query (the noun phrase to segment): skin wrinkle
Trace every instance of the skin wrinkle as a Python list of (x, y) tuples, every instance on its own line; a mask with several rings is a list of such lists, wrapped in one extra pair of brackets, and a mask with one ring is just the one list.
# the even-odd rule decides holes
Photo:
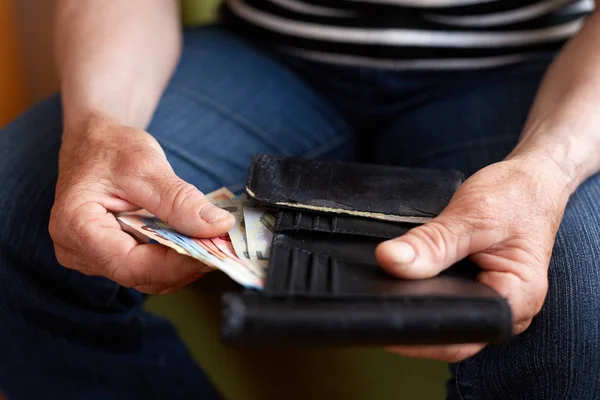
[[(168, 196), (172, 201), (165, 207), (162, 196), (158, 209), (164, 212), (167, 216), (166, 220), (167, 224), (173, 226), (178, 224), (173, 220), (179, 217), (178, 213), (172, 211), (182, 208), (181, 207), (189, 200), (194, 198), (197, 194), (197, 189), (181, 180), (173, 179), (172, 183), (167, 186), (166, 189), (161, 190), (162, 193), (167, 193), (169, 194), (174, 193), (176, 195)], [(168, 213), (167, 210), (171, 210)]]

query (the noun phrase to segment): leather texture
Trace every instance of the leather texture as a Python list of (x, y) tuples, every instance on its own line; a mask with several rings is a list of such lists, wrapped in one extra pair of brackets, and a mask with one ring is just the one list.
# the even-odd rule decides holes
[(309, 209), (325, 213), (360, 215), (373, 218), (399, 220), (412, 218), (422, 222), (439, 214), (447, 204), (465, 177), (458, 171), (441, 171), (343, 162), (321, 161), (296, 158), (289, 158), (260, 154), (254, 158), (250, 168), (246, 186), (249, 196), (260, 203), (284, 207)]
[(277, 300), (255, 293), (226, 293), (223, 297), (223, 319), (221, 334), (224, 343), (232, 347), (317, 346), (367, 346), (464, 343), (499, 342), (507, 340), (511, 334), (509, 327), (497, 321), (510, 319), (510, 311), (493, 298), (482, 298), (475, 303), (469, 297), (457, 298), (451, 302), (441, 297), (431, 298), (423, 297), (352, 301), (339, 299), (331, 300), (311, 300), (301, 299)]
[[(389, 167), (377, 168), (368, 164), (362, 170), (359, 164), (337, 163), (292, 159), (259, 155), (250, 169), (248, 183), (249, 192), (266, 205), (277, 208), (277, 218), (264, 292), (229, 293), (223, 296), (222, 338), (230, 345), (336, 345), (427, 344), (482, 342), (504, 342), (512, 336), (512, 318), (509, 304), (489, 287), (475, 281), (479, 268), (468, 260), (463, 260), (434, 278), (422, 280), (402, 280), (385, 273), (376, 262), (375, 248), (382, 241), (402, 235), (417, 224), (357, 216), (331, 211), (308, 211), (300, 207), (279, 206), (278, 202), (283, 199), (323, 205), (345, 199), (344, 206), (363, 210), (376, 210), (384, 214), (399, 213), (417, 215), (416, 210), (426, 209), (433, 216), (443, 208), (458, 185), (458, 174)], [(382, 182), (402, 182), (384, 191)], [(441, 193), (423, 191), (424, 187), (441, 188)], [(391, 201), (397, 194), (403, 201), (400, 207)], [(354, 188), (368, 191), (364, 193), (353, 192)], [(346, 179), (331, 179), (342, 175)]]

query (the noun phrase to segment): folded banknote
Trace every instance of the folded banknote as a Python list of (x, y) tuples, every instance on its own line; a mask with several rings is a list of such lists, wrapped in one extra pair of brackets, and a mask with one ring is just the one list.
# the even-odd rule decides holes
[(274, 218), (273, 214), (243, 197), (236, 198), (226, 187), (206, 195), (207, 199), (217, 206), (227, 210), (235, 217), (235, 224), (229, 232), (219, 237), (207, 238), (193, 238), (178, 232), (170, 226), (145, 210), (118, 214), (117, 218), (123, 229), (144, 244), (156, 244), (166, 246), (185, 256), (192, 257), (199, 261), (199, 268), (211, 267), (222, 271), (235, 281), (247, 288), (261, 289), (264, 285), (265, 272), (268, 263), (271, 240), (273, 236)]

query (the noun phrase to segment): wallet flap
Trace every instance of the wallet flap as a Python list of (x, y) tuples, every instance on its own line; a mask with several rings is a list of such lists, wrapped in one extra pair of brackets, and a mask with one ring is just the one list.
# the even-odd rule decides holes
[(459, 171), (442, 171), (357, 163), (323, 161), (258, 154), (250, 166), (246, 189), (249, 196), (256, 201), (271, 206), (310, 210), (325, 213), (347, 214), (355, 216), (403, 222), (423, 223), (438, 215), (448, 203), (464, 177)]

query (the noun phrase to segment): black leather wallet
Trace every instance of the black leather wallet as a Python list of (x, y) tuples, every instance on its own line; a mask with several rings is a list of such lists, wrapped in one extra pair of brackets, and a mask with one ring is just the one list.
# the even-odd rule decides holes
[(288, 158), (259, 154), (250, 165), (246, 190), (251, 199), (275, 210), (277, 217), (264, 290), (224, 293), (221, 332), (223, 340), (230, 345), (376, 345), (504, 342), (512, 335), (512, 316), (507, 302), (490, 288), (475, 281), (479, 268), (466, 260), (457, 263), (437, 277), (423, 280), (402, 280), (385, 273), (378, 265), (373, 252), (379, 242), (402, 235), (413, 227), (426, 222), (440, 213), (464, 179), (461, 173), (375, 165)]

